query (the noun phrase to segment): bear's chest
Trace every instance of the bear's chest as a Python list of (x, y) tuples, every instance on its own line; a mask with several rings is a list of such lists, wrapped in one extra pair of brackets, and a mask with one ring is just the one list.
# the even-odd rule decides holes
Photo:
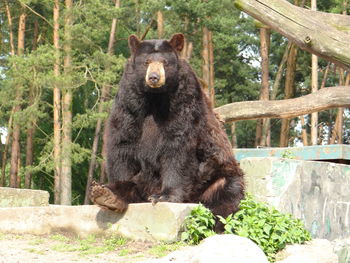
[(140, 147), (147, 147), (152, 145), (155, 146), (161, 139), (161, 132), (152, 115), (148, 115), (145, 119), (143, 124), (142, 127), (142, 133), (140, 141)]

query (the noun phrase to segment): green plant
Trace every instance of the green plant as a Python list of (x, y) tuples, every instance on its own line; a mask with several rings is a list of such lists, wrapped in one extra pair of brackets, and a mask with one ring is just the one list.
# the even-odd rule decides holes
[(116, 247), (125, 245), (127, 243), (127, 239), (123, 237), (117, 236), (111, 236), (111, 237), (105, 240), (104, 241), (104, 245), (108, 251), (111, 251), (115, 249)]
[(281, 157), (283, 158), (292, 159), (296, 159), (296, 156), (294, 152), (290, 150), (286, 150), (282, 153)]
[(69, 238), (65, 236), (58, 234), (54, 234), (56, 235), (52, 235), (50, 238), (53, 240), (63, 242), (68, 242), (69, 240)]
[(275, 262), (275, 253), (284, 248), (288, 244), (302, 243), (311, 239), (310, 233), (305, 229), (303, 224), (300, 220), (292, 218), (291, 214), (284, 214), (273, 208), (268, 207), (266, 204), (255, 201), (250, 195), (247, 195), (245, 200), (241, 200), (240, 209), (234, 216), (230, 215), (225, 219), (220, 216), (220, 220), (224, 225), (225, 229), (225, 233), (233, 233), (243, 237), (247, 237), (256, 243), (266, 254), (270, 262)]
[[(217, 216), (224, 225), (225, 233), (230, 234), (234, 234), (251, 239), (262, 249), (267, 256), (270, 262), (275, 262), (275, 253), (284, 248), (288, 244), (302, 243), (311, 239), (310, 233), (305, 229), (303, 224), (300, 220), (292, 218), (291, 214), (283, 214), (274, 208), (270, 208), (267, 204), (255, 201), (250, 195), (246, 195), (245, 199), (240, 202), (240, 209), (235, 215), (230, 215), (226, 218)], [(191, 213), (185, 220), (185, 232), (182, 233), (182, 240), (190, 244), (197, 244), (203, 239), (215, 234), (213, 230), (214, 229), (215, 221), (213, 214), (201, 204), (193, 209)]]
[(197, 244), (203, 239), (210, 236), (214, 235), (215, 233), (213, 230), (215, 223), (214, 215), (211, 212), (211, 211), (200, 204), (192, 210), (190, 215), (186, 217), (184, 227), (184, 231), (181, 236), (181, 240), (190, 244)]

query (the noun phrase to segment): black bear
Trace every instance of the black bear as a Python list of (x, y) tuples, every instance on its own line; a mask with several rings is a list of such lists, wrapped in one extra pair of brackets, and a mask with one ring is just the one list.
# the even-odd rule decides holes
[(189, 64), (184, 60), (180, 59), (179, 55), (184, 45), (184, 35), (175, 33), (170, 40), (151, 40), (141, 41), (134, 35), (129, 36), (129, 44), (131, 55), (126, 65), (109, 119), (108, 125), (107, 169), (109, 185), (100, 185), (94, 182), (90, 189), (90, 197), (92, 201), (102, 207), (120, 212), (124, 211), (129, 203), (144, 202), (150, 201), (156, 203), (160, 201), (202, 203), (216, 215), (226, 216), (238, 210), (240, 200), (244, 197), (244, 184), (243, 173), (236, 162), (228, 139), (222, 125), (214, 113), (210, 104)]

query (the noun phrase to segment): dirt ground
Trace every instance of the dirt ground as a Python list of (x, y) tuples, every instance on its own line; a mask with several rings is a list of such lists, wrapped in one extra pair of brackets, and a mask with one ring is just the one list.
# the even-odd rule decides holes
[(62, 263), (74, 262), (78, 263), (87, 262), (105, 263), (109, 262), (126, 263), (136, 262), (152, 258), (161, 257), (181, 247), (181, 243), (168, 244), (162, 243), (138, 242), (119, 237), (99, 238), (91, 236), (84, 239), (80, 239), (75, 237), (67, 237), (63, 235), (38, 236), (26, 235), (0, 234), (0, 263), (39, 263), (58, 262)]

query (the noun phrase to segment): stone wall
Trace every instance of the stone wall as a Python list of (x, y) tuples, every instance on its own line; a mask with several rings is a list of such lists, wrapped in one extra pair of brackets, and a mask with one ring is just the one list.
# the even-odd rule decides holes
[(350, 236), (350, 165), (337, 164), (326, 162), (310, 161), (276, 158), (247, 158), (240, 161), (241, 167), (246, 173), (247, 191), (256, 196), (258, 200), (266, 202), (274, 206), (280, 211), (290, 213), (304, 221), (307, 229), (309, 230), (314, 238), (325, 238), (331, 240), (338, 238), (345, 238)]
[(28, 234), (45, 235), (59, 232), (84, 237), (92, 234), (97, 235), (106, 235), (117, 234), (131, 239), (144, 241), (146, 240), (153, 241), (157, 240), (166, 241), (175, 241), (179, 239), (185, 217), (189, 215), (195, 204), (188, 204), (170, 203), (162, 202), (154, 206), (150, 203), (130, 204), (128, 210), (122, 214), (107, 210), (103, 210), (94, 205), (74, 206), (52, 205), (44, 207), (24, 207), (0, 208), (0, 233)]
[(39, 190), (21, 189), (12, 188), (0, 187), (0, 207), (20, 207), (43, 206), (48, 206), (49, 204), (49, 193), (46, 191)]

